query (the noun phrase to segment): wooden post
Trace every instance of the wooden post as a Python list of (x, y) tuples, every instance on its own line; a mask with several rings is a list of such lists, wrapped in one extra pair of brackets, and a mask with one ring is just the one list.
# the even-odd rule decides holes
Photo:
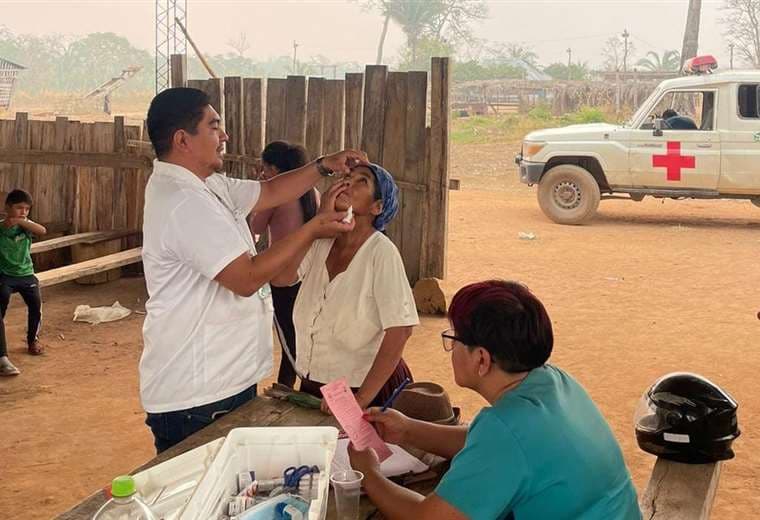
[(201, 90), (209, 96), (212, 106), (220, 116), (223, 122), (225, 121), (224, 110), (224, 93), (223, 80), (220, 78), (214, 78), (206, 80), (187, 80), (187, 86)]
[[(29, 149), (29, 126), (28, 113), (24, 112), (17, 112), (16, 114), (14, 130), (14, 148), (19, 149)], [(14, 166), (13, 182), (11, 184), (12, 188), (22, 186), (24, 182), (24, 173), (25, 169), (23, 164), (19, 164)]]
[[(126, 190), (126, 177), (129, 173), (125, 170), (117, 167), (114, 171), (114, 177), (112, 206), (113, 210), (113, 221), (112, 225), (113, 229), (125, 229), (127, 225)], [(127, 151), (127, 137), (126, 133), (125, 120), (123, 116), (115, 116), (114, 121), (113, 152), (124, 153)]]
[(385, 92), (387, 72), (387, 66), (367, 65), (365, 76), (364, 103), (361, 147), (367, 154), (371, 162), (382, 163), (383, 138), (385, 105)]
[[(224, 112), (225, 130), (229, 137), (229, 139), (226, 144), (226, 152), (232, 154), (241, 155), (245, 154), (244, 145), (243, 108), (243, 87), (242, 78), (238, 77), (224, 77)], [(227, 163), (225, 170), (232, 177), (240, 178), (243, 174), (243, 169), (242, 164), (236, 163)]]
[(448, 216), (449, 178), (449, 148), (450, 116), (449, 103), (450, 85), (449, 62), (448, 58), (433, 58), (431, 68), (431, 110), (430, 161), (428, 176), (428, 192), (429, 214), (425, 248), (426, 262), (422, 275), (425, 279), (431, 277), (442, 279), (446, 277)]
[[(392, 174), (397, 181), (409, 182), (405, 171), (407, 91), (407, 72), (390, 72), (387, 76), (385, 87), (385, 96), (382, 137), (381, 141), (383, 146), (381, 154), (384, 167)], [(401, 185), (399, 191), (399, 213), (387, 228), (387, 235), (396, 245), (403, 256), (403, 236), (407, 223), (403, 218), (403, 210), (407, 193), (412, 190)]]
[(305, 145), (306, 141), (306, 78), (303, 76), (288, 76), (286, 82), (285, 134), (286, 140), (291, 143)]
[(324, 126), (325, 94), (325, 79), (312, 77), (308, 81), (308, 88), (306, 114), (306, 136), (305, 145), (311, 160), (322, 155), (323, 147)]
[(646, 489), (640, 500), (640, 505), (644, 518), (651, 520), (709, 520), (720, 476), (722, 463), (698, 464), (683, 464), (658, 458)]
[(186, 54), (172, 54), (170, 57), (170, 62), (171, 76), (170, 81), (171, 87), (185, 87), (187, 79), (187, 58)]
[(359, 149), (361, 145), (363, 109), (363, 93), (364, 73), (346, 73), (345, 78), (345, 148)]
[(326, 80), (324, 88), (324, 110), (323, 153), (332, 153), (343, 149), (349, 146), (348, 142), (344, 142), (344, 133), (345, 105), (344, 101), (345, 91), (345, 84), (344, 80)]
[[(263, 147), (264, 128), (263, 127), (263, 97), (262, 80), (257, 78), (245, 78), (243, 81), (243, 120), (245, 144), (245, 154), (251, 157), (260, 157)], [(250, 172), (246, 172), (248, 177), (251, 177)]]
[(265, 145), (276, 140), (286, 139), (285, 122), (286, 89), (287, 83), (286, 79), (273, 78), (267, 79), (266, 102), (266, 134)]
[[(425, 177), (426, 151), (427, 72), (409, 72), (407, 77), (405, 148), (405, 181), (418, 186), (427, 186)], [(428, 225), (428, 207), (427, 202), (428, 192), (418, 189), (405, 190), (404, 202), (400, 216), (404, 226), (402, 256), (410, 283), (413, 287), (420, 278), (424, 245), (425, 231)]]

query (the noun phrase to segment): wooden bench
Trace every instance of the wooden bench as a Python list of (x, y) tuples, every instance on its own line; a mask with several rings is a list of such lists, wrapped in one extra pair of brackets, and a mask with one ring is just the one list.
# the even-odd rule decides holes
[(33, 243), (31, 247), (31, 254), (37, 254), (75, 245), (83, 244), (92, 245), (101, 242), (118, 239), (134, 235), (140, 232), (136, 230), (114, 230), (112, 231), (99, 231), (79, 233), (70, 235), (66, 235)]
[(46, 287), (66, 282), (80, 278), (104, 272), (141, 261), (141, 247), (131, 249), (58, 268), (38, 273), (37, 276), (41, 287)]

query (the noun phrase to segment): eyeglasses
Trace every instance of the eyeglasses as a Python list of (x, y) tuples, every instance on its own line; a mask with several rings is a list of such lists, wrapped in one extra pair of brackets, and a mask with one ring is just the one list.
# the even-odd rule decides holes
[(457, 341), (463, 344), (465, 343), (458, 337), (453, 334), (455, 330), (451, 329), (447, 329), (441, 333), (442, 342), (444, 351), (449, 352), (453, 350), (455, 343), (453, 343)]

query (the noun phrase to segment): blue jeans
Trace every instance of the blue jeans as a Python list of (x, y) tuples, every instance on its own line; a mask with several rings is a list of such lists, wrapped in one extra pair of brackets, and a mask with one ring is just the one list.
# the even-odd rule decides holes
[(147, 413), (146, 425), (150, 427), (154, 437), (154, 444), (158, 455), (166, 450), (215, 421), (227, 413), (252, 400), (257, 395), (257, 386), (254, 385), (235, 395), (216, 402), (184, 410), (159, 413)]

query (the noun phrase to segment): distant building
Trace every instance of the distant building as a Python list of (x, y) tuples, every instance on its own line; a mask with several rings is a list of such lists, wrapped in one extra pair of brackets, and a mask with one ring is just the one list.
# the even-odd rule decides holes
[(19, 72), (27, 68), (2, 58), (0, 58), (0, 109), (7, 109), (10, 105), (16, 79)]
[(551, 81), (553, 78), (539, 69), (535, 66), (520, 58), (512, 58), (505, 61), (505, 63), (513, 68), (520, 69), (525, 73), (522, 79), (534, 81)]

